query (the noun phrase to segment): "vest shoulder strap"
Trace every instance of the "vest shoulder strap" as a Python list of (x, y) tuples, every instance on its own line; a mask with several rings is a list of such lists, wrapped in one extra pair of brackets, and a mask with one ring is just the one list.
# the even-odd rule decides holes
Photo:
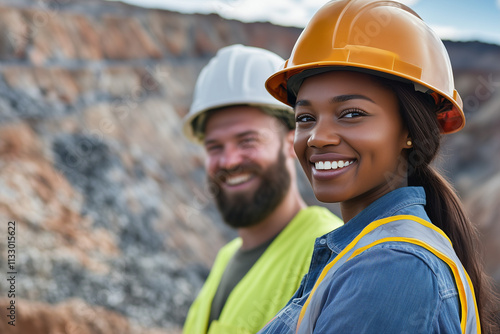
[(378, 220), (371, 223), (333, 260), (327, 264), (320, 275), (302, 309), (297, 324), (297, 334), (312, 333), (312, 327), (322, 308), (322, 298), (314, 298), (314, 295), (321, 296), (328, 287), (327, 283), (321, 283), (330, 281), (331, 276), (345, 263), (370, 248), (379, 244), (387, 242), (405, 242), (420, 246), (430, 251), (449, 266), (453, 274), (459, 295), (461, 311), (461, 325), (462, 333), (480, 333), (480, 325), (473, 287), (469, 277), (453, 249), (451, 242), (444, 232), (432, 224), (418, 217), (409, 215), (399, 215)]

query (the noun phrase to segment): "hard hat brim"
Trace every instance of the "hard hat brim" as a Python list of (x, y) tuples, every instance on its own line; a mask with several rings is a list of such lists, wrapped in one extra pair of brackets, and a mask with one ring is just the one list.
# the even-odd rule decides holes
[(427, 93), (437, 92), (449, 101), (453, 105), (452, 109), (439, 113), (437, 116), (441, 129), (441, 133), (446, 134), (457, 132), (461, 130), (465, 125), (465, 116), (462, 110), (462, 102), (460, 96), (456, 90), (454, 90), (454, 96), (450, 96), (425, 82), (407, 74), (392, 70), (364, 64), (355, 64), (350, 62), (340, 61), (326, 61), (320, 62), (308, 63), (285, 68), (272, 75), (267, 79), (265, 84), (266, 88), (271, 95), (279, 101), (288, 105), (294, 107), (289, 98), (289, 90), (287, 86), (289, 80), (294, 76), (307, 70), (325, 68), (325, 71), (348, 70), (367, 73), (372, 75), (376, 75), (392, 79), (398, 81), (404, 81), (401, 79), (405, 79), (411, 83), (420, 85), (428, 89)]

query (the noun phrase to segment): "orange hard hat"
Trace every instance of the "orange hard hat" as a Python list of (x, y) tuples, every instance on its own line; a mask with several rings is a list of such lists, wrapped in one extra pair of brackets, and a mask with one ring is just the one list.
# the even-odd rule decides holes
[(448, 54), (440, 38), (423, 21), (414, 11), (399, 2), (382, 0), (338, 0), (328, 2), (314, 15), (297, 40), (290, 56), (281, 69), (266, 80), (266, 88), (275, 98), (284, 103), (293, 106), (298, 89), (303, 79), (311, 75), (336, 69), (353, 70), (413, 83), (416, 90), (431, 94), (438, 103), (443, 98), (451, 102), (452, 107), (439, 111), (437, 116), (443, 133), (457, 132), (465, 126), (465, 117), (462, 109), (463, 103), (458, 93), (454, 88), (453, 74)]

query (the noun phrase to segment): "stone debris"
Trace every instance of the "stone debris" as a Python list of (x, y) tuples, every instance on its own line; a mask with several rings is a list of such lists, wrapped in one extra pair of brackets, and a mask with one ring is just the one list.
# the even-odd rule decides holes
[[(160, 10), (144, 9), (115, 2), (95, 0), (45, 1), (17, 0), (1, 2), (0, 11), (0, 222), (16, 221), (17, 268), (19, 272), (16, 282), (17, 332), (2, 320), (0, 326), (1, 333), (136, 333), (152, 334), (179, 333), (188, 308), (203, 284), (219, 248), (236, 235), (221, 222), (205, 183), (202, 149), (182, 138), (181, 119), (187, 113), (198, 73), (219, 48), (234, 43), (239, 43), (267, 48), (286, 58), (301, 30), (262, 23), (242, 23), (212, 15), (189, 15)], [(498, 212), (499, 188), (488, 186), (490, 179), (498, 173), (500, 150), (497, 131), (500, 118), (498, 112), (500, 72), (496, 63), (500, 53), (500, 47), (476, 43), (447, 43), (453, 60), (460, 64), (456, 74), (457, 85), (465, 103), (470, 128), (447, 139), (439, 166), (445, 170), (471, 208), (471, 218), (481, 228), (499, 234), (497, 214), (483, 212)], [(6, 226), (0, 233), (0, 269), (6, 271)], [(306, 180), (301, 173), (300, 188), (309, 203), (317, 204)], [(486, 203), (477, 193), (487, 189), (488, 205), (476, 211), (477, 203)], [(492, 253), (498, 251), (498, 237), (486, 238)], [(490, 259), (488, 263), (498, 282), (499, 263)], [(0, 308), (8, 307), (10, 300), (1, 292)], [(468, 61), (481, 53), (480, 63)], [(339, 214), (338, 205), (328, 207)], [(500, 259), (500, 254), (487, 254), (492, 258)]]

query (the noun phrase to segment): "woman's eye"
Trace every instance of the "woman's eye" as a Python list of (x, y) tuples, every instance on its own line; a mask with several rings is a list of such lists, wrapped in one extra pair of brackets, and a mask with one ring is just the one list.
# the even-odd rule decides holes
[(305, 114), (307, 115), (300, 115), (296, 117), (296, 122), (299, 123), (310, 122), (314, 121), (314, 118), (312, 116)]
[(340, 118), (353, 118), (360, 117), (365, 115), (367, 114), (363, 111), (358, 109), (350, 109), (343, 111), (340, 116)]

